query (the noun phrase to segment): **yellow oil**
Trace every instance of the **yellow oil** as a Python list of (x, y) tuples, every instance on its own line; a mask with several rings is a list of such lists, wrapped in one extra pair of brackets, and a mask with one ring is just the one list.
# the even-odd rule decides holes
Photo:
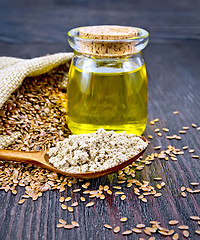
[(127, 134), (133, 133), (140, 136), (144, 131), (146, 126), (147, 117), (148, 90), (146, 68), (144, 64), (141, 66), (131, 71), (123, 72), (118, 69), (114, 69), (101, 67), (97, 72), (84, 71), (76, 67), (72, 64), (70, 68), (68, 85), (67, 90), (67, 100), (66, 104), (67, 112), (67, 120), (69, 129), (75, 134), (88, 133), (95, 132), (98, 128), (103, 128), (109, 131), (112, 130), (119, 132), (125, 131)]

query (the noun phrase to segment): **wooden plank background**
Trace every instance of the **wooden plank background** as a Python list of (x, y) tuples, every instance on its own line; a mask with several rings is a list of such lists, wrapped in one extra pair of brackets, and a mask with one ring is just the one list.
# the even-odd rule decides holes
[[(161, 137), (157, 137), (154, 133), (155, 126), (148, 124), (143, 136), (151, 135), (155, 136), (148, 148), (146, 155), (154, 151), (154, 146), (161, 145), (163, 150), (170, 144), (178, 148), (186, 145), (195, 150), (195, 155), (200, 155), (200, 132), (190, 126), (193, 122), (200, 126), (200, 8), (200, 2), (196, 0), (169, 1), (149, 0), (140, 1), (128, 0), (121, 1), (117, 0), (113, 1), (55, 0), (46, 1), (42, 0), (30, 1), (19, 0), (14, 2), (10, 0), (1, 0), (0, 15), (0, 55), (28, 58), (61, 51), (71, 51), (66, 41), (67, 31), (71, 28), (83, 25), (108, 24), (117, 24), (143, 27), (150, 32), (150, 43), (144, 51), (144, 55), (148, 72), (149, 88), (149, 98), (148, 121), (159, 117), (158, 128), (166, 127), (170, 129), (170, 135), (177, 134), (183, 125), (190, 127), (186, 135), (182, 135), (182, 141), (165, 139), (165, 134)], [(155, 160), (152, 165), (146, 167), (136, 175), (138, 180), (144, 179), (155, 185), (154, 177), (162, 177), (166, 185), (161, 191), (163, 196), (157, 199), (150, 196), (147, 203), (143, 203), (133, 194), (133, 190), (122, 187), (128, 198), (123, 202), (112, 196), (107, 197), (103, 202), (95, 199), (95, 206), (87, 209), (82, 202), (74, 213), (66, 214), (60, 207), (59, 199), (61, 195), (72, 196), (74, 200), (78, 199), (79, 193), (73, 193), (71, 188), (67, 189), (65, 193), (61, 194), (55, 191), (47, 192), (35, 202), (28, 200), (22, 205), (18, 205), (18, 201), (23, 193), (23, 189), (19, 189), (19, 193), (15, 197), (10, 193), (0, 192), (0, 239), (47, 239), (51, 240), (55, 239), (96, 239), (100, 240), (117, 239), (140, 239), (136, 234), (125, 237), (120, 234), (116, 234), (104, 228), (103, 224), (119, 225), (124, 230), (129, 229), (139, 223), (144, 223), (148, 225), (150, 220), (159, 220), (163, 226), (168, 227), (168, 220), (177, 219), (182, 224), (189, 225), (190, 240), (200, 239), (194, 231), (200, 228), (197, 223), (188, 218), (192, 215), (200, 215), (200, 195), (187, 194), (187, 198), (180, 197), (180, 189), (182, 185), (189, 186), (189, 182), (200, 181), (200, 159), (193, 159), (187, 151), (183, 156), (178, 156), (178, 162)], [(73, 219), (80, 224), (80, 228), (70, 230), (56, 229), (59, 217), (65, 219), (69, 222)], [(92, 180), (90, 189), (95, 189), (100, 184), (108, 184), (111, 188), (117, 182), (114, 174), (110, 176)], [(122, 215), (128, 217), (128, 221), (122, 224), (119, 220)], [(172, 239), (168, 237), (162, 238), (157, 234), (155, 239)], [(172, 115), (175, 110), (179, 111), (180, 115)], [(146, 240), (149, 237), (142, 235)]]

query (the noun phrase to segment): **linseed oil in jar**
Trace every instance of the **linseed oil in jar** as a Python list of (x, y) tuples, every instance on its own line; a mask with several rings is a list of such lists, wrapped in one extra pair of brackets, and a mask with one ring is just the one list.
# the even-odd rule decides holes
[[(122, 132), (133, 133), (137, 135), (141, 135), (145, 129), (147, 120), (148, 87), (146, 69), (141, 50), (136, 48), (136, 42), (138, 41), (140, 29), (128, 27), (114, 26), (98, 26), (93, 27), (86, 27), (73, 30), (79, 32), (79, 50), (69, 41), (70, 45), (76, 49), (70, 67), (68, 84), (67, 89), (67, 120), (69, 128), (75, 134), (95, 132), (98, 128), (103, 128), (109, 131), (113, 130), (117, 132)], [(134, 42), (132, 39), (136, 39)]]

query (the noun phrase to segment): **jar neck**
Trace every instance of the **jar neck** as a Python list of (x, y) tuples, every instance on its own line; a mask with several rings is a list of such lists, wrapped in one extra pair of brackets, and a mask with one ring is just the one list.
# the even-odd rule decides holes
[(136, 53), (124, 56), (119, 56), (113, 55), (112, 57), (102, 56), (98, 56), (98, 57), (95, 55), (88, 54), (83, 52), (81, 52), (74, 50), (74, 56), (86, 58), (93, 59), (98, 61), (102, 60), (115, 61), (117, 60), (122, 61), (131, 60), (131, 59), (139, 57), (139, 58), (143, 58), (142, 51), (142, 50)]

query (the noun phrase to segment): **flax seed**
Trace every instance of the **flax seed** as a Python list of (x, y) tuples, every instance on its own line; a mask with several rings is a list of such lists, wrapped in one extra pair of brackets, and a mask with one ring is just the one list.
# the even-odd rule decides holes
[(173, 114), (175, 115), (179, 114), (179, 111), (174, 111)]
[(162, 129), (164, 130), (162, 131), (169, 132), (169, 129), (165, 128)]
[(200, 230), (195, 230), (195, 233), (199, 235), (200, 235)]
[(78, 206), (78, 202), (75, 202), (71, 204), (71, 207), (75, 207)]
[(62, 219), (59, 219), (59, 223), (62, 224), (66, 225), (64, 224), (66, 224), (66, 221)]
[(123, 232), (122, 231), (122, 235), (128, 235), (132, 234), (132, 231), (131, 230), (127, 230)]
[(57, 224), (57, 228), (63, 228), (64, 226), (64, 224)]
[(175, 233), (172, 237), (173, 240), (178, 240), (179, 238), (179, 234), (177, 233)]
[(189, 227), (185, 225), (182, 225), (178, 226), (178, 229), (183, 230), (188, 230), (189, 228)]
[(127, 217), (124, 217), (119, 220), (122, 222), (126, 222), (127, 221)]
[(191, 219), (195, 221), (200, 221), (200, 217), (196, 216), (190, 216), (190, 220)]
[(145, 228), (145, 225), (143, 224), (137, 224), (136, 227), (140, 229)]
[(62, 204), (61, 207), (64, 211), (65, 210), (67, 209), (67, 206), (64, 204)]
[(22, 200), (19, 200), (18, 204), (23, 204), (25, 201), (25, 199), (20, 199)]
[(189, 232), (186, 230), (183, 231), (183, 236), (187, 238), (189, 237)]
[(169, 220), (169, 225), (176, 225), (180, 222), (176, 220), (171, 220), (170, 222)]
[(121, 200), (125, 200), (126, 198), (125, 194), (124, 196), (123, 194), (121, 197)]
[(138, 234), (142, 233), (142, 230), (136, 228), (132, 228), (132, 230), (133, 232)]
[(120, 227), (118, 226), (116, 226), (113, 230), (114, 233), (119, 233), (120, 231)]
[(68, 230), (70, 230), (74, 228), (74, 226), (70, 224), (66, 225), (63, 227)]
[(68, 198), (65, 198), (66, 203), (67, 202), (71, 200), (71, 197), (66, 197)]
[(90, 207), (94, 205), (94, 202), (90, 202), (86, 204), (86, 207)]
[(75, 227), (79, 227), (79, 225), (76, 221), (72, 221), (71, 224)]
[(80, 197), (80, 199), (83, 203), (84, 202), (87, 200), (83, 197)]
[(104, 227), (107, 229), (111, 230), (112, 228), (112, 226), (108, 224), (104, 224)]

